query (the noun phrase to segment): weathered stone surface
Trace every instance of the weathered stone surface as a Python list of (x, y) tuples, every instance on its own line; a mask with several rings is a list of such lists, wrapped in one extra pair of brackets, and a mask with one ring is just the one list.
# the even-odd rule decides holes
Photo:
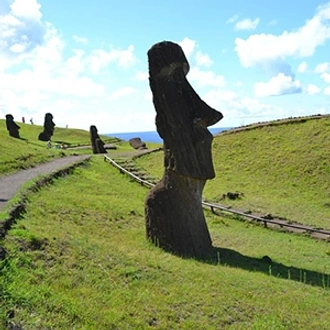
[(10, 136), (16, 138), (20, 138), (19, 133), (20, 126), (18, 125), (14, 122), (14, 118), (11, 114), (7, 114), (6, 117), (6, 126)]
[(137, 137), (135, 138), (131, 138), (129, 141), (130, 144), (133, 148), (138, 150), (147, 149), (146, 144), (145, 142), (141, 141), (141, 138)]
[(45, 114), (44, 127), (44, 131), (39, 134), (38, 139), (42, 141), (47, 141), (51, 140), (51, 138), (54, 132), (55, 123), (53, 121), (53, 116), (51, 113), (47, 113)]
[(93, 125), (91, 126), (90, 127), (90, 134), (92, 149), (94, 154), (105, 153), (107, 153), (104, 146), (105, 145), (101, 138), (99, 137), (97, 128), (95, 128), (97, 127)]
[(146, 230), (147, 238), (165, 250), (181, 256), (202, 258), (207, 256), (212, 250), (212, 243), (205, 220), (202, 207), (202, 192), (207, 179), (212, 179), (215, 175), (212, 160), (211, 148), (213, 137), (206, 127), (216, 123), (223, 117), (221, 113), (215, 110), (202, 101), (186, 79), (186, 75), (189, 70), (189, 65), (180, 45), (165, 41), (154, 45), (148, 52), (149, 66), (149, 80), (156, 112), (156, 121), (157, 131), (164, 141), (164, 161), (165, 171), (162, 179), (150, 192), (147, 197), (145, 206), (146, 218)]

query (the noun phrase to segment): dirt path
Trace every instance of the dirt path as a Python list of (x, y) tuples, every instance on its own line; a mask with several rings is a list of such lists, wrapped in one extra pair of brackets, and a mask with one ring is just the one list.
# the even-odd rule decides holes
[(14, 174), (6, 176), (0, 178), (0, 211), (4, 209), (9, 201), (19, 190), (22, 185), (31, 180), (41, 175), (45, 175), (57, 170), (61, 169), (82, 161), (90, 157), (90, 155), (81, 155), (79, 156), (71, 156), (60, 158), (50, 162), (36, 166), (36, 167), (20, 171)]

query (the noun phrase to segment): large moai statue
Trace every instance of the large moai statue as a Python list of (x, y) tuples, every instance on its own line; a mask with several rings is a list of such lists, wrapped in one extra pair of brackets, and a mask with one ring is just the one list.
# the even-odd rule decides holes
[(108, 153), (107, 152), (104, 146), (105, 145), (101, 138), (99, 137), (97, 128), (93, 125), (91, 126), (90, 127), (90, 134), (92, 149), (94, 154), (104, 153)]
[(18, 125), (14, 122), (14, 117), (10, 114), (8, 114), (4, 117), (6, 117), (6, 126), (10, 136), (16, 138), (20, 138), (19, 133), (20, 126)]
[(47, 141), (51, 140), (52, 135), (53, 135), (55, 124), (53, 121), (53, 116), (51, 113), (47, 113), (45, 114), (44, 127), (44, 131), (39, 134), (38, 139), (42, 141)]
[(207, 179), (214, 178), (215, 174), (212, 161), (212, 154), (211, 150), (213, 137), (207, 128), (223, 118), (222, 114), (210, 107), (204, 102), (199, 97), (186, 79), (189, 68), (188, 62), (180, 46), (172, 42), (165, 41), (156, 44), (148, 51), (149, 69), (149, 81), (156, 113), (156, 125), (158, 133), (164, 141), (164, 173), (162, 179), (148, 194), (145, 205), (146, 219), (146, 236), (155, 244), (165, 250), (184, 257), (205, 258), (212, 250), (212, 241), (205, 220), (202, 207), (202, 192)]

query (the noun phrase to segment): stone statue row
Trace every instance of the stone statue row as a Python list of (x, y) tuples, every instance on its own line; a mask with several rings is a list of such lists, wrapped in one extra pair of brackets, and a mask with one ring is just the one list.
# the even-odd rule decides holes
[[(51, 113), (46, 113), (44, 123), (44, 127), (43, 131), (39, 134), (38, 139), (42, 141), (47, 141), (51, 140), (51, 138), (54, 132), (55, 123), (53, 121), (53, 117)], [(6, 125), (7, 129), (9, 132), (9, 136), (16, 138), (20, 138), (19, 132), (20, 126), (15, 123), (14, 118), (11, 114), (8, 114), (4, 117), (6, 117)]]
[[(38, 139), (41, 141), (50, 141), (52, 136), (54, 132), (55, 124), (53, 121), (53, 115), (50, 113), (45, 113), (44, 127), (43, 131), (39, 134)], [(90, 128), (90, 133), (91, 143), (92, 149), (94, 154), (103, 153), (107, 153), (107, 152), (104, 146), (105, 145), (101, 138), (99, 137), (96, 126), (92, 125)], [(15, 123), (14, 118), (11, 114), (6, 114), (6, 127), (9, 132), (9, 136), (16, 138), (20, 138), (19, 132), (20, 126)]]

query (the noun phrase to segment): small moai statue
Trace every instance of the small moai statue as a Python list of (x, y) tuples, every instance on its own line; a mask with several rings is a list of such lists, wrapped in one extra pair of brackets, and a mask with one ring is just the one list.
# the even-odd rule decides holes
[(207, 128), (222, 119), (223, 115), (203, 102), (186, 79), (189, 68), (188, 62), (180, 46), (172, 42), (166, 41), (155, 44), (148, 52), (149, 68), (149, 82), (153, 97), (153, 101), (156, 112), (156, 125), (158, 133), (164, 141), (164, 173), (162, 178), (155, 187), (150, 190), (145, 203), (146, 225), (146, 235), (149, 240), (163, 249), (183, 257), (204, 258), (209, 256), (213, 250), (212, 243), (205, 219), (202, 206), (202, 194), (206, 180), (214, 178), (215, 174), (212, 159), (212, 144), (213, 136)]
[(53, 121), (53, 116), (51, 113), (47, 113), (45, 114), (44, 127), (44, 131), (39, 134), (38, 139), (42, 141), (46, 141), (46, 142), (50, 140), (54, 132), (55, 123)]
[(20, 126), (18, 125), (14, 122), (14, 117), (10, 114), (8, 114), (4, 117), (6, 117), (6, 125), (7, 129), (9, 132), (9, 136), (16, 138), (20, 138), (19, 132)]
[(97, 128), (95, 128), (97, 127), (93, 125), (91, 126), (90, 127), (90, 134), (92, 149), (94, 154), (107, 153), (107, 152), (104, 146), (105, 145), (101, 138), (99, 137)]

